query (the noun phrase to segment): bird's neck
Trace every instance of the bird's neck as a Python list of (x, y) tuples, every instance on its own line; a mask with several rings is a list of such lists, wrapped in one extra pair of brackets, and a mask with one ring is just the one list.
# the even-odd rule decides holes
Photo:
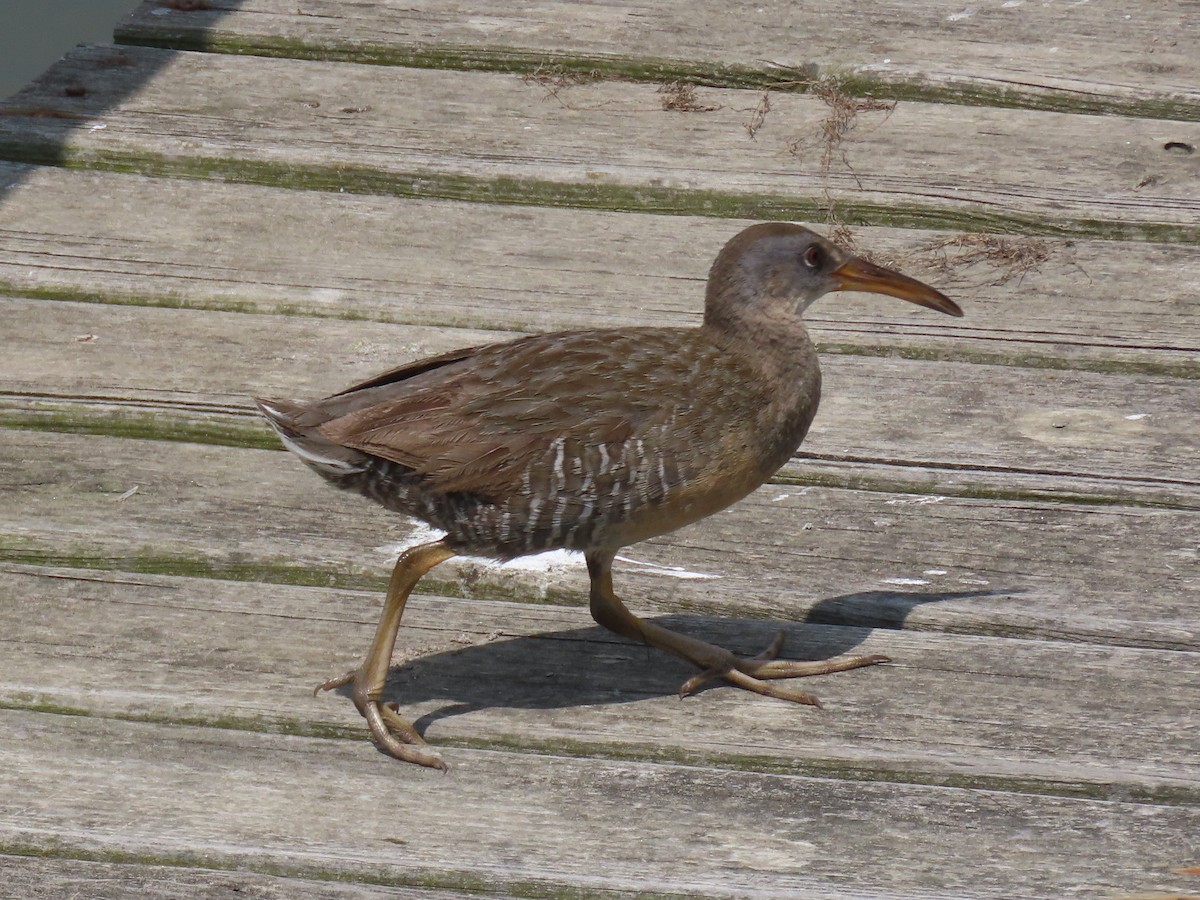
[(816, 352), (806, 329), (799, 317), (789, 313), (764, 313), (756, 315), (722, 319), (706, 318), (703, 328), (716, 343), (754, 368), (766, 383), (778, 385), (786, 391), (788, 386), (800, 387), (819, 375)]
[(706, 321), (704, 328), (727, 355), (754, 373), (755, 381), (766, 388), (767, 403), (758, 413), (763, 469), (772, 473), (788, 459), (804, 438), (815, 414), (820, 399), (821, 377), (816, 351), (802, 322), (794, 314), (743, 320), (735, 327), (715, 327)]

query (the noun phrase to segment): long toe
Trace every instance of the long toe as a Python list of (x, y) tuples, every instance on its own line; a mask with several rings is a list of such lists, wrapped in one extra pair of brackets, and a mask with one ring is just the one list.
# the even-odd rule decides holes
[(781, 679), (830, 674), (892, 661), (889, 657), (877, 654), (846, 657), (828, 660), (803, 661), (754, 658), (738, 660), (737, 668), (746, 674), (761, 679)]
[(401, 718), (392, 710), (380, 705), (377, 701), (369, 701), (365, 706), (364, 716), (367, 720), (370, 731), (380, 749), (399, 760), (446, 772), (450, 769), (443, 760), (411, 744), (401, 742), (390, 728), (384, 717), (400, 722), (408, 732), (416, 736), (420, 744), (424, 742), (411, 726)]
[(381, 703), (365, 683), (362, 669), (356, 669), (318, 685), (313, 694), (353, 684), (352, 695), (356, 708), (366, 720), (371, 734), (380, 749), (395, 758), (422, 766), (447, 771), (449, 767), (439, 758), (419, 748), (427, 743), (412, 724), (399, 715), (395, 702)]
[(426, 741), (413, 725), (399, 715), (397, 703), (390, 702), (380, 706), (380, 714), (389, 731), (407, 744), (425, 745)]
[(891, 658), (879, 654), (852, 656), (829, 660), (802, 661), (798, 660), (780, 660), (775, 658), (782, 648), (783, 633), (781, 632), (763, 653), (751, 658), (731, 658), (729, 662), (710, 666), (683, 683), (678, 692), (681, 698), (691, 695), (711, 682), (723, 680), (735, 686), (761, 694), (793, 702), (820, 707), (821, 703), (815, 696), (807, 692), (772, 685), (768, 681), (828, 674), (889, 662)]
[(725, 680), (735, 686), (766, 696), (810, 706), (821, 707), (821, 702), (815, 695), (796, 689), (785, 688), (768, 681), (763, 681), (746, 674), (738, 669), (734, 669), (724, 675)]

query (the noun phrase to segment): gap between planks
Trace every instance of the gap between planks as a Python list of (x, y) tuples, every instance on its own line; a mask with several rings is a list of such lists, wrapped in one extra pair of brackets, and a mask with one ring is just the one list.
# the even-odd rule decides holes
[[(479, 894), (465, 886), (461, 889), (393, 885), (364, 873), (356, 883), (346, 883), (344, 873), (319, 872), (297, 865), (290, 874), (285, 866), (258, 865), (268, 871), (249, 870), (245, 861), (220, 860), (196, 854), (83, 849), (77, 846), (45, 844), (31, 842), (0, 844), (0, 898), (19, 900), (42, 897), (87, 898), (91, 900), (125, 900), (133, 896), (150, 900), (179, 900), (183, 897), (217, 900), (234, 896), (245, 898), (300, 897), (327, 900), (367, 900), (381, 897), (396, 900), (478, 900)], [(609, 900), (599, 893), (595, 900)], [(212, 868), (224, 862), (225, 868)]]
[[(207, 856), (256, 868), (313, 866), (351, 878), (367, 874), (451, 888), (455, 877), (503, 892), (510, 884), (748, 896), (865, 895), (951, 899), (1044, 897), (1080, 883), (1105, 894), (1161, 882), (1170, 869), (1183, 863), (1181, 846), (1198, 827), (1196, 809), (1064, 799), (926, 786), (912, 787), (617, 761), (524, 756), (501, 752), (461, 751), (451, 776), (405, 770), (356, 743), (0, 711), (5, 733), (20, 733), (21, 740), (3, 747), (0, 838), (7, 844), (56, 844), (96, 851)], [(856, 848), (853, 868), (844, 862), (847, 843)], [(956, 865), (965, 856), (973, 861), (968, 873)]]
[[(722, 244), (749, 222), (367, 197), (0, 164), (5, 245), (0, 250), (0, 289), (50, 299), (368, 320), (508, 332), (613, 326), (699, 324), (706, 270)], [(807, 319), (823, 351), (855, 355), (888, 355), (1163, 376), (1200, 377), (1195, 351), (1200, 348), (1190, 286), (1200, 283), (1200, 256), (1182, 245), (1008, 240), (1011, 254), (1034, 252), (1045, 259), (1027, 269), (976, 255), (954, 243), (969, 236), (893, 229), (864, 229), (858, 236), (863, 249), (952, 295), (967, 309), (967, 319), (951, 321), (889, 298), (840, 293), (823, 299)]]
[[(1200, 516), (1184, 511), (945, 498), (938, 501), (859, 491), (768, 486), (717, 515), (677, 532), (632, 547), (626, 555), (664, 568), (619, 564), (618, 585), (641, 608), (808, 620), (1192, 650), (1200, 639), (1186, 605)], [(381, 576), (401, 543), (428, 532), (359, 498), (325, 488), (298, 463), (278, 453), (191, 444), (3, 431), (12, 466), (0, 471), (5, 558), (96, 568), (127, 568), (319, 584)], [(425, 591), (582, 604), (587, 581), (577, 563), (540, 572), (461, 561), (445, 564), (422, 582)], [(671, 569), (721, 576), (715, 579), (672, 578)], [(136, 484), (138, 491), (116, 502)]]
[[(1189, 805), (1200, 796), (1194, 741), (1187, 726), (1189, 654), (995, 638), (900, 633), (821, 625), (788, 628), (787, 655), (809, 660), (850, 652), (888, 652), (893, 665), (804, 681), (828, 702), (820, 712), (731, 690), (710, 690), (681, 703), (674, 692), (690, 672), (687, 664), (631, 644), (595, 626), (585, 610), (505, 602), (454, 600), (418, 595), (412, 599), (386, 695), (452, 758), (456, 747), (696, 765), (740, 770)], [(370, 639), (379, 594), (4, 565), (0, 582), (18, 603), (0, 610), (6, 665), (0, 669), (0, 707), (134, 721), (365, 740), (365, 730), (343, 692), (313, 698), (311, 684), (357, 659)], [(673, 615), (675, 627), (741, 652), (752, 652), (770, 638), (771, 624)]]
[[(813, 429), (794, 460), (774, 480), (780, 483), (852, 487), (873, 490), (1019, 499), (1041, 496), (1071, 501), (1195, 508), (1200, 484), (1177, 475), (1188, 470), (1197, 450), (1192, 439), (1192, 411), (1200, 400), (1198, 382), (1083, 373), (1039, 374), (1036, 385), (1053, 393), (1053, 403), (1031, 388), (1031, 374), (1015, 368), (889, 359), (865, 360), (836, 355), (822, 360), (826, 397)], [(0, 341), (0, 424), (23, 428), (278, 449), (279, 444), (252, 409), (250, 396), (321, 396), (370, 375), (379, 368), (468, 345), (506, 339), (510, 334), (298, 318), (280, 322), (278, 317), (0, 298), (13, 326)]]
[(406, 8), (372, 5), (349, 15), (335, 0), (309, 0), (302, 9), (284, 0), (207, 3), (205, 9), (166, 12), (162, 4), (146, 3), (116, 28), (117, 41), (170, 48), (383, 64), (519, 72), (546, 80), (602, 77), (779, 90), (805, 90), (818, 80), (836, 80), (855, 93), (890, 98), (1192, 119), (1200, 118), (1200, 69), (1177, 37), (1197, 28), (1194, 14), (1174, 4), (1143, 4), (1132, 14), (1085, 3), (1065, 11), (1022, 2), (988, 9), (973, 7), (947, 15), (945, 5), (932, 3), (893, 4), (870, 2), (849, 8), (768, 6), (734, 16), (720, 2), (564, 5), (560, 3), (528, 3), (519, 9), (497, 2), (450, 3)]
[[(830, 109), (815, 96), (786, 94), (773, 101), (775, 125), (747, 134), (742, 107), (754, 108), (758, 95), (729, 90), (714, 111), (682, 115), (662, 109), (661, 95), (647, 85), (604, 82), (576, 86), (549, 103), (540, 88), (512, 76), (172, 52), (138, 48), (79, 48), (6, 104), (9, 115), (0, 115), (0, 153), (14, 160), (323, 190), (745, 218), (806, 218), (836, 206), (846, 221), (885, 225), (1194, 243), (1200, 240), (1195, 174), (1200, 156), (1167, 152), (1168, 143), (1200, 144), (1200, 124), (906, 103), (860, 127), (828, 164), (815, 147)], [(87, 84), (83, 96), (70, 96), (69, 86)], [(1026, 139), (1031, 130), (1043, 137), (1035, 146)]]

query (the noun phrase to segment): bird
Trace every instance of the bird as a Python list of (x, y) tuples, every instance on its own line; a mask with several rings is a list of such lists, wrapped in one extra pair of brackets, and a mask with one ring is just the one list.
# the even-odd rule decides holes
[(745, 228), (721, 248), (708, 274), (703, 319), (699, 326), (589, 329), (530, 335), (506, 342), (466, 348), (404, 364), (315, 402), (256, 398), (257, 405), (286, 448), (327, 481), (443, 531), (444, 536), (404, 550), (394, 566), (376, 633), (361, 666), (317, 686), (315, 693), (347, 685), (379, 749), (401, 760), (445, 771), (448, 767), (394, 704), (381, 701), (406, 600), (420, 579), (436, 565), (458, 554), (506, 560), (557, 549), (582, 551), (590, 579), (589, 606), (594, 621), (620, 636), (677, 654), (701, 670), (680, 688), (681, 697), (714, 680), (776, 698), (820, 706), (814, 695), (777, 684), (778, 680), (852, 669), (889, 661), (879, 654), (810, 661), (781, 660), (782, 631), (762, 654), (749, 658), (637, 617), (613, 592), (612, 564), (620, 548), (679, 529), (729, 506), (765, 483), (798, 449), (817, 411), (822, 381), (816, 351), (800, 316), (812, 303), (830, 292), (857, 291), (888, 295), (957, 317), (964, 313), (952, 299), (917, 280), (859, 257), (802, 225), (770, 221)]

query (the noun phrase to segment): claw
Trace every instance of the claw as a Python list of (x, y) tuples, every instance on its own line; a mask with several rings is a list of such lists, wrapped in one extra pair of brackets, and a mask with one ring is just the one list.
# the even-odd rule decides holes
[(330, 679), (316, 686), (313, 691), (313, 696), (316, 697), (320, 692), (332, 690), (350, 683), (354, 680), (358, 673), (357, 669), (348, 672), (341, 676)]
[(726, 675), (728, 669), (721, 669), (711, 668), (703, 671), (685, 681), (678, 691), (678, 695), (681, 700), (697, 692), (701, 687)]

